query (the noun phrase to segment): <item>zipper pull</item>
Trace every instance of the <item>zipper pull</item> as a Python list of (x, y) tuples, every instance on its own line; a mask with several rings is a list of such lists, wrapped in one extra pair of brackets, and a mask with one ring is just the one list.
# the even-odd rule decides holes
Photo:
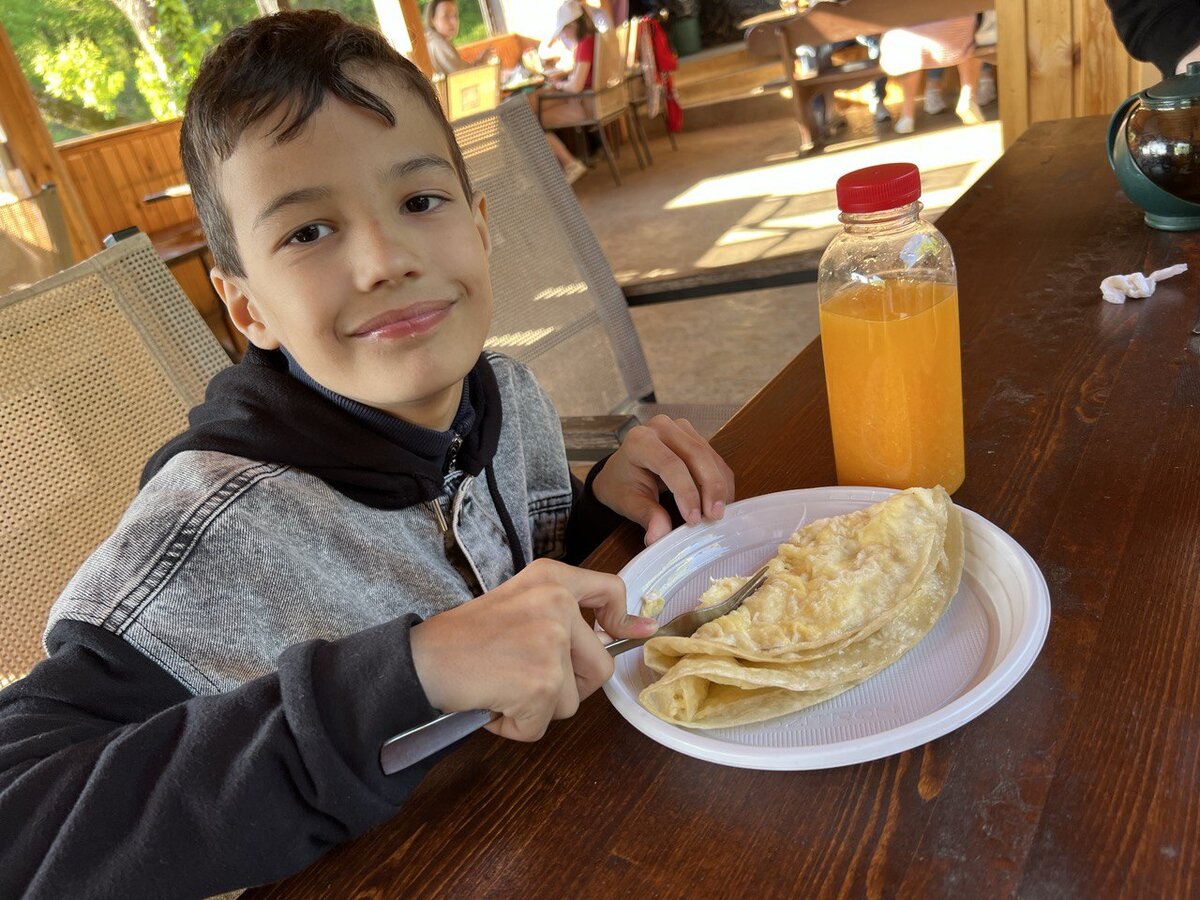
[(443, 535), (449, 531), (449, 527), (442, 509), (438, 502), (435, 498), (434, 500), (427, 501), (434, 512), (440, 531)]
[(445, 471), (448, 473), (454, 469), (457, 461), (457, 455), (463, 443), (463, 439), (461, 435), (455, 433), (448, 448), (446, 456)]

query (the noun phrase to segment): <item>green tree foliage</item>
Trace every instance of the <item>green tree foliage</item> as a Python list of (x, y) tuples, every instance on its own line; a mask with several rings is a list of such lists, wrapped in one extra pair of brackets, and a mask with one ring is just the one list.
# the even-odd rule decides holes
[[(53, 136), (57, 140), (151, 119), (165, 119), (181, 114), (185, 99), (205, 52), (232, 29), (258, 15), (256, 0), (0, 0), (0, 17)], [(354, 21), (377, 27), (373, 0), (292, 0), (292, 8), (332, 8)], [(482, 15), (476, 0), (459, 0), (461, 26), (458, 44), (487, 37)]]

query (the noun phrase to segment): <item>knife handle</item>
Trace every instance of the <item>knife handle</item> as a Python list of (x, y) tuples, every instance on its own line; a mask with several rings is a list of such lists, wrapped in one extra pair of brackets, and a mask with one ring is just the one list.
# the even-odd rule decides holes
[(380, 764), (384, 774), (393, 774), (425, 759), (499, 717), (498, 713), (487, 710), (472, 710), (445, 714), (429, 722), (396, 735), (386, 741), (380, 750)]

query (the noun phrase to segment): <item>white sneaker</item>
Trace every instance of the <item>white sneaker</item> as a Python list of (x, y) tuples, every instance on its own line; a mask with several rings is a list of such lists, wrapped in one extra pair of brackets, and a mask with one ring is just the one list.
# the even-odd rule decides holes
[(985, 106), (995, 102), (997, 96), (995, 79), (993, 77), (985, 76), (981, 76), (975, 94), (975, 99), (979, 106)]
[(913, 132), (915, 127), (913, 118), (908, 116), (901, 116), (895, 123), (893, 127), (895, 133), (902, 134), (909, 134)]
[(940, 88), (927, 88), (924, 97), (924, 108), (926, 113), (932, 115), (938, 114), (946, 110), (947, 106), (942, 92)]
[(989, 10), (982, 13), (982, 18), (979, 26), (975, 34), (975, 42), (977, 46), (993, 46), (997, 44), (997, 22), (995, 10)]
[(985, 119), (981, 109), (968, 88), (964, 88), (960, 96), (954, 112), (965, 125), (975, 125), (983, 123)]
[(872, 98), (869, 102), (868, 107), (876, 123), (883, 123), (891, 120), (891, 116), (884, 103), (880, 102), (878, 99)]
[(566, 165), (564, 169), (564, 177), (569, 185), (573, 184), (578, 181), (581, 177), (587, 173), (587, 166), (581, 161), (576, 158), (572, 158)]

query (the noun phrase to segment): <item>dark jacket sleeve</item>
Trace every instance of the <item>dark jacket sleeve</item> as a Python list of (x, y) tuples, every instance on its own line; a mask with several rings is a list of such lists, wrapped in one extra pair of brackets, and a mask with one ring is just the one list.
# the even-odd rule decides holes
[(1200, 43), (1200, 0), (1106, 0), (1112, 14), (1114, 25), (1123, 44), (1134, 58), (1154, 63), (1164, 75), (1173, 75), (1181, 57)]
[(571, 512), (567, 522), (564, 540), (565, 549), (562, 561), (578, 566), (621, 523), (627, 520), (602, 504), (595, 496), (592, 487), (595, 478), (601, 470), (609, 457), (605, 457), (594, 465), (587, 475), (586, 481), (582, 482), (572, 474), (571, 479), (574, 498)]
[[(579, 564), (626, 519), (603, 504), (594, 494), (592, 484), (609, 457), (605, 457), (594, 465), (589, 472), (585, 482), (581, 483), (575, 476), (571, 476), (574, 494), (574, 502), (566, 528), (564, 561), (575, 565)], [(670, 491), (663, 491), (659, 497), (659, 503), (667, 510), (674, 528), (684, 524), (684, 520)]]
[(435, 717), (412, 666), (408, 636), (416, 617), (408, 616), (334, 642), (314, 641), (294, 646), (280, 656), (278, 671), (223, 694), (196, 697), (116, 634), (73, 620), (58, 623), (49, 636), (50, 656), (0, 694), (0, 897), (199, 897), (274, 880), (301, 869), (332, 847), (390, 818), (429, 766), (384, 777), (378, 763), (379, 746), (392, 734)]

